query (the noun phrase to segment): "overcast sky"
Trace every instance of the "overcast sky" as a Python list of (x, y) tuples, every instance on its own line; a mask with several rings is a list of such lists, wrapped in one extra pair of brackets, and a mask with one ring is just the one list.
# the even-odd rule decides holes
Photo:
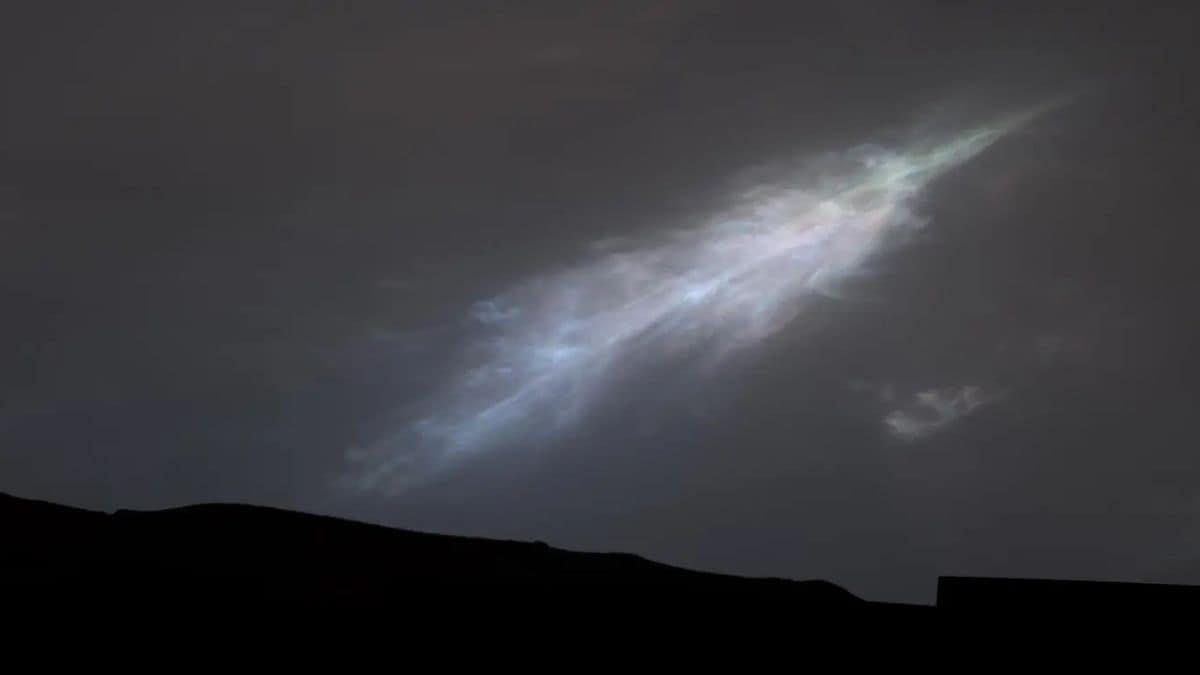
[[(439, 532), (544, 541), (571, 549), (632, 551), (668, 563), (741, 574), (828, 579), (870, 599), (931, 602), (939, 573), (1200, 582), (1200, 456), (1196, 244), (1198, 110), (1193, 10), (1168, 2), (577, 2), (301, 2), (255, 3), (33, 2), (9, 9), (0, 29), (0, 418), (0, 490), (92, 508), (155, 508), (204, 501), (257, 502)], [(931, 183), (913, 207), (925, 225), (869, 261), (855, 277), (719, 369), (695, 369), (683, 359), (623, 371), (570, 427), (547, 438), (509, 440), (401, 493), (347, 487), (348, 455), (387, 436), (452, 373), (480, 301), (590, 264), (598, 240), (641, 240), (708, 222), (755, 180), (777, 181), (782, 167), (978, 123), (1069, 93), (1072, 100)]]

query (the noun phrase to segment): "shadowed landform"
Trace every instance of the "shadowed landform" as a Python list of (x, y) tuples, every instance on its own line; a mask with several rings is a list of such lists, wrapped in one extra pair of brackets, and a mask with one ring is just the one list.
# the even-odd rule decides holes
[(1073, 611), (1112, 612), (1200, 609), (1200, 587), (1123, 583), (951, 577), (939, 578), (937, 607), (868, 602), (829, 582), (742, 577), (677, 568), (628, 554), (565, 551), (543, 544), (422, 533), (266, 507), (229, 504), (205, 504), (155, 511), (119, 510), (110, 514), (0, 494), (0, 522), (4, 540), (0, 550), (0, 576), (7, 601), (46, 605), (115, 601), (127, 606), (148, 605), (178, 611), (238, 607), (392, 608), (415, 602), (462, 600), (482, 602), (503, 596), (603, 603), (625, 600), (755, 601), (819, 615), (834, 612), (895, 613), (928, 617), (947, 612)]

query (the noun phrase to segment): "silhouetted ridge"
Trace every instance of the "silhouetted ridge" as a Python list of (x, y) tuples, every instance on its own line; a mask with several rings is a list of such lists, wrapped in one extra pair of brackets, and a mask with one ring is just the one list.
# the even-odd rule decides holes
[(99, 596), (160, 602), (211, 603), (265, 600), (284, 603), (382, 606), (432, 595), (552, 592), (558, 597), (616, 598), (633, 593), (639, 597), (680, 591), (692, 597), (752, 597), (821, 608), (864, 608), (870, 605), (829, 582), (746, 578), (676, 568), (625, 553), (583, 553), (560, 550), (544, 544), (482, 539), (415, 532), (345, 520), (263, 507), (223, 504), (201, 505), (155, 511), (121, 510), (106, 514), (0, 495), (0, 518), (11, 525), (0, 561), (22, 592), (62, 597)]
[(1116, 615), (1137, 616), (1200, 610), (1200, 587), (1159, 584), (1061, 580), (966, 577), (939, 577), (937, 606), (944, 610), (1011, 614), (1040, 612), (1044, 614), (1077, 613), (1106, 616)]
[[(581, 608), (615, 607), (627, 617), (632, 604), (667, 599), (657, 607), (714, 609), (713, 601), (748, 600), (793, 612), (793, 619), (828, 616), (830, 612), (865, 611), (931, 616), (932, 607), (866, 602), (829, 582), (747, 578), (676, 568), (626, 553), (584, 553), (561, 550), (544, 544), (462, 537), (407, 531), (347, 520), (264, 507), (214, 504), (150, 511), (122, 510), (107, 514), (0, 494), (0, 588), (10, 608), (16, 603), (51, 608), (84, 603), (99, 608), (149, 606), (175, 609), (255, 607), (404, 608), (436, 606), (453, 612), (464, 606), (505, 609), (535, 597), (574, 604)], [(1073, 613), (1119, 618), (1167, 612), (1200, 610), (1200, 587), (1123, 583), (955, 577), (939, 578), (937, 615), (977, 611), (992, 616)]]

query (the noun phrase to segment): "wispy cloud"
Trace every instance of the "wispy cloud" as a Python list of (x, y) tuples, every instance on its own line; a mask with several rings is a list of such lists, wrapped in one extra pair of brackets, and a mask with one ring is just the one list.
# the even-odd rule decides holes
[[(394, 488), (476, 455), (515, 442), (527, 444), (575, 423), (604, 390), (606, 383), (635, 359), (653, 359), (702, 349), (709, 364), (730, 352), (757, 344), (800, 316), (808, 297), (824, 294), (878, 251), (891, 234), (922, 223), (913, 213), (916, 199), (934, 178), (974, 157), (1031, 116), (1026, 113), (937, 142), (924, 142), (897, 152), (872, 147), (849, 152), (833, 167), (777, 178), (745, 194), (742, 206), (695, 228), (597, 248), (590, 260), (559, 273), (536, 279), (476, 304), (470, 315), (481, 336), (447, 378), (446, 386), (409, 425), (353, 454), (362, 469), (356, 484), (363, 488)], [(919, 393), (912, 408), (891, 413), (887, 423), (899, 437), (918, 438), (973, 410), (988, 398), (977, 386)]]
[(998, 395), (974, 384), (929, 389), (916, 392), (905, 405), (890, 412), (882, 419), (892, 437), (907, 441), (913, 441), (925, 438), (968, 415), (977, 409), (996, 400)]

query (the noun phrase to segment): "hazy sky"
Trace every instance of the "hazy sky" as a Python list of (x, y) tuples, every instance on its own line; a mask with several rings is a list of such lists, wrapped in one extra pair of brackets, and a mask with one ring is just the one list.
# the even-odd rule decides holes
[[(0, 30), (0, 309), (0, 490), (92, 508), (151, 508), (203, 501), (250, 502), (328, 513), (409, 528), (547, 542), (572, 549), (632, 551), (668, 563), (743, 574), (829, 579), (866, 598), (930, 602), (939, 573), (1200, 582), (1200, 445), (1196, 249), (1200, 101), (1194, 85), (1196, 11), (1168, 2), (441, 2), (244, 3), (40, 2), (9, 10)], [(1073, 99), (924, 185), (911, 200), (906, 240), (882, 248), (833, 291), (805, 297), (802, 311), (714, 369), (688, 349), (666, 358), (636, 342), (615, 372), (588, 364), (580, 378), (606, 380), (579, 417), (553, 434), (514, 434), (403, 491), (363, 490), (348, 456), (396, 436), (458, 376), (479, 338), (481, 302), (504, 295), (538, 308), (570, 284), (594, 290), (609, 241), (647, 251), (670, 232), (703, 232), (755, 188), (808, 190), (825, 167), (890, 155), (1069, 93)], [(635, 259), (697, 267), (694, 250)], [(736, 311), (721, 331), (741, 330)]]

